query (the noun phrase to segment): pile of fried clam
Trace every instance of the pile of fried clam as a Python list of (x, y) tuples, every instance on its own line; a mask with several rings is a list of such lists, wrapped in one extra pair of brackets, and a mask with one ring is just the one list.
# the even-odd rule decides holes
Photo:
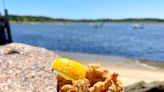
[(59, 75), (57, 76), (58, 82), (58, 86), (57, 84), (58, 90), (58, 92), (121, 92), (122, 90), (121, 82), (116, 78), (118, 78), (118, 74), (114, 73), (110, 73), (107, 68), (101, 68), (99, 64), (90, 64), (87, 69), (86, 72), (85, 78), (79, 79), (75, 81), (67, 80), (63, 77)]

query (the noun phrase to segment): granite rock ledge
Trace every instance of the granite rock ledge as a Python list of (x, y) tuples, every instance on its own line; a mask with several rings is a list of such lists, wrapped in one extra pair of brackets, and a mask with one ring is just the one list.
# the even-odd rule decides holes
[(56, 89), (57, 82), (55, 73), (51, 71), (51, 66), (53, 59), (57, 57), (57, 56), (54, 52), (47, 50), (43, 48), (36, 47), (20, 43), (11, 43), (11, 44), (0, 46), (0, 92), (57, 92)]

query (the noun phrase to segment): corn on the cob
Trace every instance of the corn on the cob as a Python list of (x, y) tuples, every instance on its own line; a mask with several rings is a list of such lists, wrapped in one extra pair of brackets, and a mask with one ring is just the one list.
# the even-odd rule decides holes
[(72, 81), (82, 78), (84, 78), (86, 73), (86, 70), (85, 66), (84, 66), (81, 64), (75, 61), (65, 58), (56, 58), (53, 62), (52, 68), (56, 73), (69, 80), (73, 80)]

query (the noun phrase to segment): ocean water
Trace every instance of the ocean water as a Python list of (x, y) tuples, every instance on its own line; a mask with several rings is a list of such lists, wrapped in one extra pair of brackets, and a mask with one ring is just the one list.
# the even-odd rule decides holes
[(11, 26), (12, 34), (14, 42), (18, 42), (25, 43), (36, 46), (38, 46), (46, 48), (50, 50), (59, 51), (79, 52), (86, 53), (92, 53), (110, 55), (127, 57), (134, 58), (164, 61), (164, 24), (142, 24), (143, 28), (141, 29), (133, 29), (134, 23), (106, 23), (102, 25), (98, 26), (96, 25), (98, 24), (86, 23), (65, 23), (67, 24), (59, 23), (37, 23), (33, 24), (29, 23), (12, 23)]

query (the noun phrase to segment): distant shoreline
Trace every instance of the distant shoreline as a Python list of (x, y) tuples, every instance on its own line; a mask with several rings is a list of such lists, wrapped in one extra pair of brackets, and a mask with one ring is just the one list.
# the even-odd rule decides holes
[[(35, 24), (40, 24), (38, 23), (42, 24), (46, 23), (44, 24), (48, 23), (52, 23), (56, 24), (54, 23), (59, 24), (63, 24), (76, 23), (82, 23), (87, 24), (92, 23), (90, 24), (102, 23), (100, 22), (44, 22), (34, 21), (36, 22), (32, 21), (20, 21), (22, 22), (18, 21), (20, 22), (16, 21), (10, 21), (11, 24), (18, 24), (16, 23), (25, 24), (30, 24), (34, 23)], [(164, 22), (106, 22), (103, 24), (108, 23), (115, 23), (126, 24), (130, 23), (128, 24), (164, 24)]]
[(23, 22), (27, 23), (25, 22), (29, 23), (33, 22), (36, 23), (34, 22), (39, 23), (107, 23), (105, 22), (109, 23), (107, 22), (112, 23), (164, 23), (164, 19), (150, 18), (135, 18), (119, 19), (71, 19), (57, 18), (53, 18), (41, 16), (24, 16), (10, 15), (10, 22), (12, 23)]

